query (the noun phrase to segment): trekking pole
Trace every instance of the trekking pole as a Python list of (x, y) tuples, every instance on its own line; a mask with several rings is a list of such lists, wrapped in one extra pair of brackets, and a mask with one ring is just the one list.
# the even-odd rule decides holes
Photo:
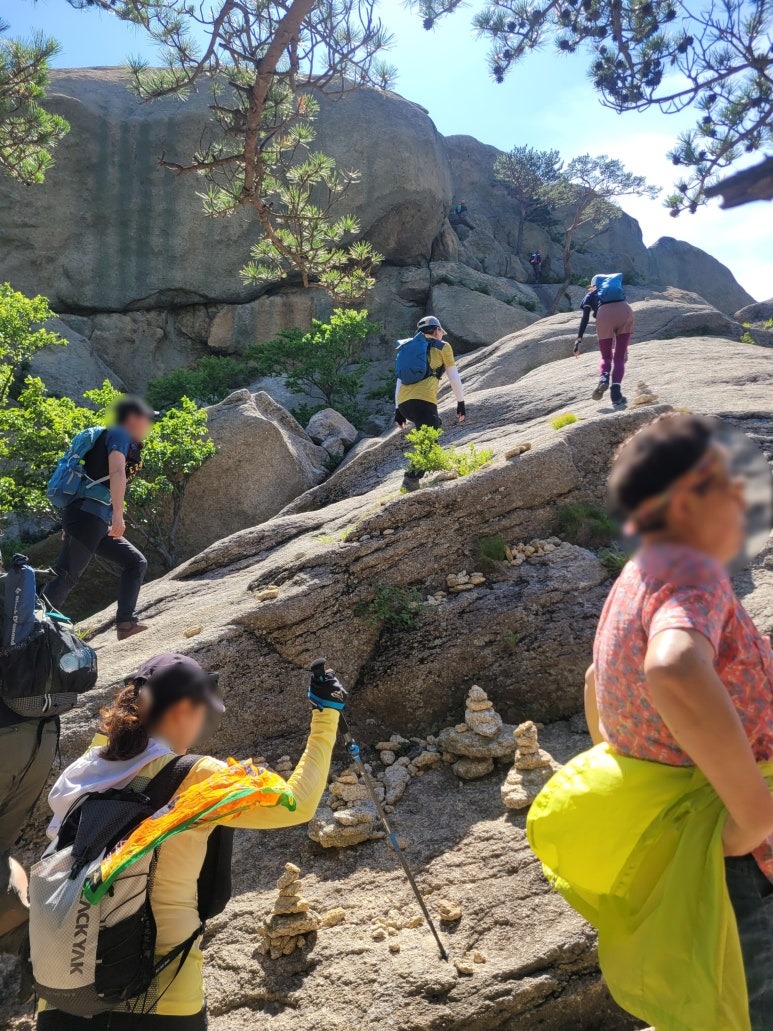
[[(344, 727), (343, 740), (349, 755), (360, 771), (367, 790), (392, 847), (407, 878), (429, 928), (434, 936), (442, 959), (448, 963), (450, 955), (443, 943), (398, 841), (397, 837), (390, 825), (386, 814), (376, 794), (374, 783), (363, 761), (359, 745), (352, 735), (351, 728), (342, 711), (340, 717)], [(310, 667), (314, 680), (325, 681), (325, 660), (319, 660)]]

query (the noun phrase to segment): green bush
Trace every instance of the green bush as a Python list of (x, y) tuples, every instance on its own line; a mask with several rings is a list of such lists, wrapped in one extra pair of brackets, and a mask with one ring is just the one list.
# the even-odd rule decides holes
[(569, 425), (576, 423), (578, 420), (577, 416), (570, 412), (554, 417), (550, 422), (551, 427), (555, 430), (559, 430)]
[(357, 615), (366, 616), (371, 623), (384, 625), (392, 630), (408, 630), (413, 628), (420, 619), (424, 609), (423, 599), (417, 590), (378, 585), (373, 598), (370, 602), (359, 605), (356, 610)]
[(619, 575), (631, 557), (614, 544), (611, 547), (602, 549), (599, 553), (599, 558), (603, 566), (615, 577)]
[(745, 330), (740, 337), (740, 341), (747, 344), (756, 344), (756, 340), (754, 338), (752, 334), (749, 330)]
[(235, 388), (246, 385), (252, 378), (249, 363), (243, 359), (229, 356), (213, 356), (202, 357), (192, 368), (175, 370), (150, 382), (146, 392), (147, 399), (155, 407), (162, 410), (178, 406), (185, 396), (201, 405), (215, 404), (222, 400)]
[(535, 312), (538, 307), (537, 301), (532, 298), (528, 298), (516, 297), (513, 302), (529, 312)]
[(444, 448), (439, 441), (444, 432), (440, 429), (427, 426), (410, 431), (406, 438), (412, 449), (404, 454), (413, 471), (427, 473), (453, 470), (460, 476), (464, 476), (490, 463), (494, 456), (494, 452), (488, 449), (478, 450), (473, 443), (464, 449)]
[(765, 321), (763, 329), (764, 328), (768, 330), (773, 330), (773, 318), (770, 318)]
[(506, 549), (507, 545), (503, 538), (499, 535), (491, 536), (480, 538), (475, 542), (474, 553), (476, 564), (484, 570), (491, 570), (497, 562), (505, 561), (506, 555)]
[(245, 359), (254, 370), (255, 375), (283, 375), (289, 389), (318, 399), (326, 407), (332, 407), (357, 424), (362, 421), (363, 411), (358, 400), (362, 387), (367, 363), (362, 356), (362, 343), (377, 327), (368, 321), (366, 311), (340, 309), (333, 312), (328, 322), (314, 319), (308, 332), (297, 329), (282, 332), (275, 339), (264, 344), (253, 344), (245, 354)]
[(597, 547), (610, 544), (617, 534), (617, 527), (611, 516), (601, 507), (587, 503), (577, 503), (560, 507), (558, 514), (560, 536), (572, 543), (587, 547)]

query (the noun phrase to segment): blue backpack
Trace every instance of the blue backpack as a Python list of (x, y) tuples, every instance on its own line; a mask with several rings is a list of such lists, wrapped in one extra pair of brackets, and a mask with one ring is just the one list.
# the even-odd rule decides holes
[(67, 451), (58, 462), (47, 486), (47, 496), (50, 502), (55, 508), (64, 509), (76, 499), (87, 498), (109, 506), (111, 499), (108, 485), (109, 475), (96, 480), (91, 479), (86, 472), (84, 466), (85, 458), (105, 431), (103, 427), (95, 426), (81, 431), (73, 438)]
[(446, 345), (444, 341), (426, 337), (423, 332), (418, 332), (414, 337), (397, 342), (395, 369), (397, 377), (403, 385), (410, 385), (415, 384), (435, 375), (429, 360), (430, 348), (435, 347), (441, 350)]
[(592, 280), (592, 285), (596, 285), (599, 304), (603, 304), (622, 301), (626, 300), (623, 284), (623, 273), (614, 273), (595, 275)]

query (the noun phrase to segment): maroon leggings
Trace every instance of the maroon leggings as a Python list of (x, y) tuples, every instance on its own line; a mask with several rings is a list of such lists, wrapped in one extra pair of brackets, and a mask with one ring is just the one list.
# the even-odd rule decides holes
[(612, 377), (612, 383), (621, 384), (625, 373), (626, 360), (631, 337), (631, 333), (619, 333), (614, 337), (599, 339), (598, 344), (601, 355), (600, 368), (600, 375), (608, 379), (611, 371)]

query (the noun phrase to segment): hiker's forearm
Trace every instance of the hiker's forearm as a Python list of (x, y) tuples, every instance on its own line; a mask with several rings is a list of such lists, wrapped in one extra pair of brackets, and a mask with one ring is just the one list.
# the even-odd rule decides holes
[(109, 478), (111, 501), (114, 513), (119, 515), (123, 514), (127, 484), (127, 479), (125, 465), (125, 457), (118, 452), (112, 452), (109, 458)]
[(679, 744), (706, 776), (726, 806), (731, 817), (748, 838), (750, 849), (762, 842), (773, 830), (773, 796), (758, 768), (741, 721), (728, 692), (715, 670), (713, 648), (707, 639), (695, 631), (675, 629), (661, 632), (650, 642), (645, 662), (645, 672), (655, 706)]
[(578, 339), (582, 339), (587, 328), (589, 322), (591, 311), (589, 307), (584, 308), (578, 333)]
[(455, 398), (457, 402), (464, 402), (464, 391), (459, 372), (455, 365), (446, 369), (448, 379), (450, 384)]
[(288, 782), (293, 792), (297, 805), (295, 811), (291, 812), (282, 806), (253, 808), (228, 821), (228, 826), (250, 829), (275, 829), (307, 823), (314, 816), (326, 787), (332, 752), (335, 743), (339, 717), (338, 712), (332, 709), (314, 710), (312, 715), (311, 728), (304, 752)]
[(600, 720), (596, 695), (595, 666), (591, 665), (586, 672), (585, 677), (584, 703), (586, 722), (593, 745), (601, 744), (604, 740), (600, 730)]
[(395, 397), (395, 408), (398, 408), (399, 406), (398, 400), (400, 391), (402, 386), (401, 380), (399, 378), (396, 380)]

